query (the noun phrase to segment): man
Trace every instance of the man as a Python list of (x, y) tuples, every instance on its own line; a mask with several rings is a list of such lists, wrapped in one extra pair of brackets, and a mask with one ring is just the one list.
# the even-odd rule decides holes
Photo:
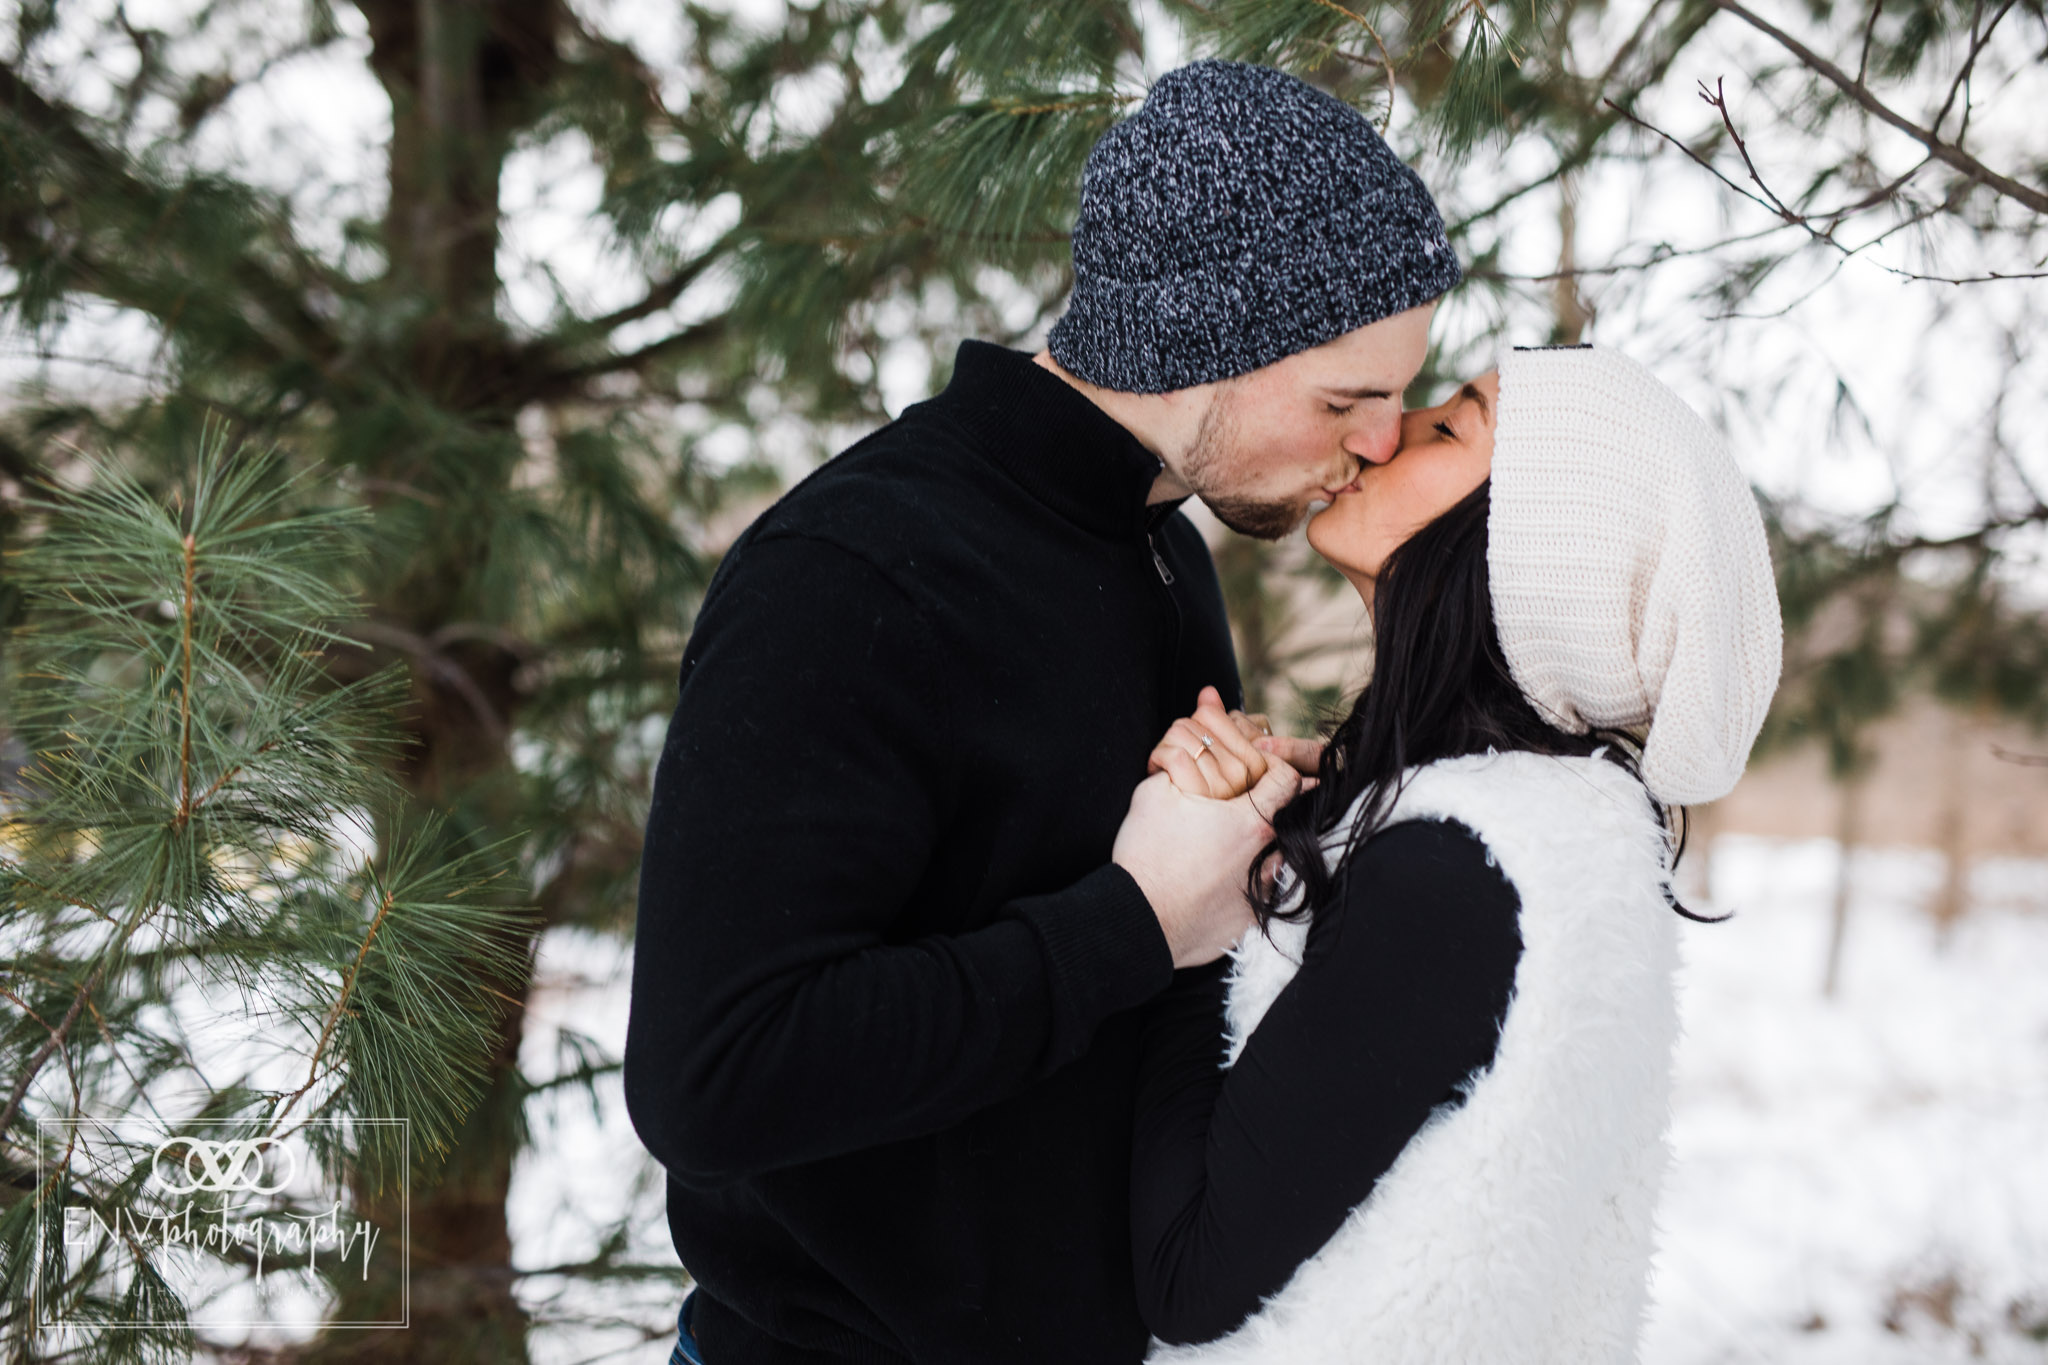
[(1245, 872), (1298, 779), (1282, 762), (1236, 802), (1181, 797), (1160, 777), (1133, 798), (1153, 744), (1208, 684), (1239, 705), (1236, 669), (1213, 564), (1177, 503), (1194, 493), (1239, 531), (1274, 538), (1395, 447), (1401, 394), (1421, 365), (1432, 302), (1459, 277), (1433, 202), (1355, 110), (1278, 71), (1205, 61), (1169, 74), (1090, 154), (1074, 241), (1075, 294), (1040, 357), (965, 342), (949, 387), (825, 465), (767, 512), (732, 548), (708, 592), (682, 666), (680, 699), (656, 777), (641, 886), (625, 1089), (637, 1131), (670, 1174), (669, 1219), (681, 1259), (696, 1278), (677, 1355), (714, 1364), (1137, 1362), (1148, 1341), (1134, 1301), (1126, 1202), (1137, 1009), (1184, 968), (1215, 960), (1246, 926)]

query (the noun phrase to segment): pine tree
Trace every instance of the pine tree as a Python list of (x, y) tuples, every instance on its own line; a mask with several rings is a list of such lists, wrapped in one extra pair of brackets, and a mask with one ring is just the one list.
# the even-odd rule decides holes
[[(440, 1165), (482, 1089), (503, 1003), (469, 963), (509, 976), (527, 953), (525, 924), (505, 907), (503, 850), (452, 851), (432, 820), (408, 827), (389, 771), (405, 680), (391, 667), (335, 687), (328, 651), (364, 652), (339, 631), (353, 614), (361, 509), (310, 505), (307, 473), (215, 437), (167, 503), (107, 465), (87, 465), (80, 488), (46, 487), (30, 506), (39, 533), (8, 555), (8, 583), (23, 598), (23, 617), (10, 642), (5, 713), (24, 760), (0, 794), (0, 892), (6, 949), (0, 1021), (0, 1168), (0, 1345), (13, 1360), (175, 1358), (193, 1343), (182, 1281), (135, 1222), (177, 1215), (157, 1140), (194, 1132), (214, 1141), (304, 1136), (311, 1152), (365, 1189), (399, 1191)], [(65, 1229), (89, 1217), (122, 1233), (74, 1255)], [(202, 1245), (234, 1282), (247, 1279), (249, 1247)], [(266, 1273), (313, 1272), (317, 1256), (273, 1256)], [(319, 1205), (288, 1198), (268, 1206), (273, 1218), (310, 1217)], [(233, 1207), (223, 1192), (195, 1202), (202, 1227)], [(118, 1124), (147, 1117), (139, 1138)], [(237, 1042), (266, 1038), (259, 1056)]]
[[(323, 652), (328, 680), (348, 685), (402, 663), (412, 708), (391, 769), (418, 801), (386, 836), (400, 847), (427, 813), (452, 853), (528, 830), (519, 870), (548, 925), (628, 926), (655, 724), (669, 709), (681, 640), (711, 564), (706, 523), (769, 480), (771, 443), (756, 414), (792, 411), (810, 459), (848, 424), (880, 420), (875, 362), (892, 326), (879, 305), (909, 299), (911, 336), (942, 326), (1002, 337), (1018, 286), (984, 283), (981, 251), (952, 252), (886, 205), (924, 113), (956, 87), (946, 43), (912, 35), (917, 5), (808, 5), (764, 29), (694, 6), (679, 69), (656, 71), (629, 41), (552, 2), (310, 5), (281, 36), (255, 3), (208, 7), (190, 31), (162, 32), (56, 1), (19, 8), (0, 92), (0, 244), (13, 278), (5, 309), (15, 329), (56, 348), (78, 315), (109, 307), (145, 321), (161, 344), (143, 396), (54, 394), (16, 409), (0, 454), (16, 483), (62, 465), (67, 443), (112, 451), (147, 488), (164, 487), (211, 414), (299, 469), (317, 462), (371, 513), (352, 533), (365, 544), (366, 613), (341, 629), (370, 650)], [(503, 1205), (533, 1083), (516, 1068), (529, 966), (481, 959), (450, 968), (505, 995), (483, 1087), (434, 1182), (413, 1189), (414, 1326), (376, 1343), (383, 1359), (523, 1359), (527, 1315), (516, 1295)], [(268, 189), (254, 165), (211, 166), (197, 148), (243, 84), (297, 55), (354, 51), (389, 97), (392, 115), (384, 184)], [(544, 325), (517, 321), (500, 278), (502, 169), (518, 150), (583, 141), (604, 179), (593, 224), (643, 282), (640, 297), (602, 310), (562, 297)], [(785, 127), (788, 88), (809, 76), (838, 86), (818, 127)], [(323, 218), (302, 205), (339, 189), (382, 207), (358, 218)], [(372, 1316), (384, 1286), (346, 1287), (340, 1317)], [(740, 462), (699, 452), (694, 435), (742, 434)], [(863, 66), (901, 62), (902, 81), (868, 97)], [(106, 56), (82, 85), (65, 44)], [(952, 299), (940, 322), (916, 304), (928, 288)], [(17, 536), (36, 513), (3, 502)], [(321, 1350), (340, 1356), (360, 1344), (339, 1334)]]

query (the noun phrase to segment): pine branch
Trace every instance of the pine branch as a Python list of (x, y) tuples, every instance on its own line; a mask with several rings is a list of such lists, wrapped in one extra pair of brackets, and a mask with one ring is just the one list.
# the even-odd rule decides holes
[(180, 756), (178, 776), (179, 808), (172, 821), (180, 827), (189, 821), (192, 811), (192, 698), (193, 676), (193, 622), (197, 612), (195, 592), (197, 572), (196, 537), (188, 530), (182, 541), (183, 558), (180, 657), (182, 669), (182, 685), (179, 696)]
[[(81, 129), (82, 116), (43, 98), (11, 67), (0, 63), (0, 124), (11, 118), (51, 148), (88, 184), (93, 201), (118, 205), (124, 215), (155, 208), (159, 214), (144, 239), (169, 258), (173, 275), (185, 270), (188, 287), (192, 282), (189, 256), (179, 239), (180, 211), (192, 186), (191, 182), (168, 193), (141, 179)], [(301, 290), (275, 275), (246, 250), (238, 255), (230, 271), (230, 283), (290, 345), (323, 372), (341, 359), (342, 347), (308, 306)], [(137, 273), (136, 262), (117, 262), (73, 242), (64, 254), (69, 274), (79, 287), (122, 307), (132, 307), (170, 325), (190, 298), (189, 291), (166, 298)], [(24, 203), (0, 212), (0, 245), (13, 258), (35, 258), (51, 245), (38, 234), (32, 211)], [(250, 335), (242, 344), (251, 352), (274, 353), (274, 347)], [(282, 245), (292, 260), (306, 260), (294, 243)], [(282, 230), (282, 220), (272, 219), (272, 231)]]
[(954, 6), (948, 18), (911, 49), (906, 60), (913, 66), (937, 67), (942, 61), (952, 67), (958, 92), (983, 96), (1023, 89), (1047, 89), (1074, 82), (1104, 86), (1113, 80), (1118, 57), (1143, 55), (1142, 37), (1122, 5), (1096, 0), (981, 0), (973, 6)]
[[(1660, 85), (1679, 56), (1703, 29), (1714, 11), (1703, 4), (1682, 8), (1679, 22), (1664, 30), (1652, 30), (1651, 21), (1658, 13), (1658, 3), (1653, 3), (1634, 32), (1618, 49), (1591, 88), (1595, 93), (1606, 88), (1648, 33), (1658, 32), (1663, 47), (1653, 56), (1641, 77), (1617, 101), (1607, 97), (1586, 111), (1588, 118), (1571, 145), (1545, 174), (1504, 193), (1480, 209), (1464, 215), (1449, 226), (1448, 233), (1454, 238), (1464, 237), (1474, 225), (1493, 218), (1524, 197), (1590, 165), (1599, 154), (1609, 134), (1622, 121), (1638, 122), (1624, 108), (1646, 91)], [(1608, 109), (1604, 115), (1596, 112), (1599, 106)]]
[(49, 1038), (30, 1058), (18, 1077), (4, 1105), (0, 1105), (0, 1139), (4, 1137), (18, 1116), (30, 1087), (51, 1056), (61, 1047), (83, 1009), (87, 997), (97, 988), (112, 957), (110, 953), (102, 955), (92, 972), (74, 993), (69, 1007), (57, 1026), (49, 1031)]
[(708, 350), (729, 335), (727, 318), (721, 315), (693, 325), (637, 348), (588, 362), (562, 366), (533, 375), (524, 387), (529, 400), (557, 399), (576, 393), (591, 380), (616, 373), (643, 372), (657, 363)]
[[(166, 1127), (211, 1113), (263, 1130), (253, 1086), (212, 1082), (182, 1037), (192, 1005), (166, 1009), (170, 980), (239, 988), (256, 1009), (307, 1024), (304, 1083), (271, 1102), (268, 1133), (294, 1119), (317, 1154), (375, 1174), (409, 1150), (390, 1126), (354, 1120), (404, 1114), (430, 1153), (446, 1151), (482, 1090), (510, 991), (528, 965), (531, 919), (500, 905), (510, 840), (460, 854), (437, 820), (410, 837), (385, 836), (360, 881), (335, 875), (343, 814), (372, 818), (390, 785), (369, 759), (392, 733), (395, 669), (336, 688), (313, 641), (343, 639), (334, 616), (354, 603), (335, 571), (358, 553), (345, 531), (363, 521), (357, 509), (293, 512), (311, 470), (286, 478), (279, 460), (229, 452), (217, 427), (203, 446), (187, 499), (166, 501), (97, 461), (82, 492), (49, 487), (32, 501), (39, 532), (10, 557), (29, 612), (13, 639), (23, 658), (9, 719), (34, 758), (31, 774), (9, 798), (10, 836), (22, 857), (0, 860), (0, 885), (27, 938), (1, 992), (0, 1047), (15, 1078), (0, 1109), (0, 1151), (41, 1146), (20, 1130), (31, 1103), (78, 1110), (92, 1102), (154, 1116)], [(113, 1309), (157, 1295), (151, 1320), (183, 1324), (186, 1307), (149, 1280), (145, 1248), (118, 1238), (101, 1251), (44, 1271), (41, 1294)], [(0, 1255), (13, 1265), (40, 1200), (41, 1191), (0, 1211)], [(67, 1199), (93, 1205), (136, 1197), (117, 1171), (84, 1176)], [(202, 1095), (201, 1114), (156, 1114), (151, 1096), (175, 1075), (179, 1093)], [(77, 904), (109, 924), (78, 948)], [(125, 1253), (127, 1284), (118, 1297), (100, 1288)], [(59, 1057), (70, 1083), (69, 1101), (45, 1079)], [(18, 1305), (19, 1283), (8, 1282), (0, 1331)], [(217, 1248), (230, 1268), (241, 1253)]]
[(28, 482), (40, 480), (44, 475), (42, 468), (18, 443), (4, 434), (0, 434), (0, 471), (17, 481)]
[[(340, 924), (309, 925), (317, 957), (333, 961), (331, 946), (345, 949), (350, 962), (335, 1007), (322, 1012), (320, 1053), (333, 1056), (340, 1086), (320, 1107), (368, 1116), (407, 1115), (425, 1153), (445, 1152), (455, 1139), (462, 1117), (482, 1092), (500, 1013), (524, 1005), (494, 984), (527, 978), (535, 923), (529, 914), (487, 905), (482, 898), (508, 871), (512, 839), (447, 857), (445, 824), (431, 819), (416, 835), (393, 846), (371, 884), (378, 908), (368, 932), (344, 935)], [(394, 1150), (364, 1151), (361, 1156), (373, 1168), (397, 1156)], [(354, 902), (341, 902), (330, 910), (350, 912)]]
[(1023, 253), (1031, 242), (1067, 242), (1082, 167), (1097, 139), (1136, 96), (1102, 89), (1077, 91), (1039, 90), (941, 109), (905, 146), (920, 151), (907, 165), (896, 205), (912, 225), (946, 236), (985, 242), (1000, 252)]
[[(1390, 88), (1390, 95), (1387, 117), (1391, 119), (1392, 105), (1391, 92), (1398, 75), (1397, 65), (1381, 33), (1365, 16), (1331, 0), (1313, 0), (1313, 2), (1338, 13), (1363, 28), (1379, 52), (1381, 65), (1387, 75)], [(1382, 130), (1387, 125), (1383, 121)]]
[(280, 1123), (296, 1104), (321, 1078), (320, 1066), (337, 1023), (348, 1003), (365, 960), (393, 905), (393, 894), (387, 888), (380, 896), (378, 906), (353, 960), (350, 964), (332, 1007), (328, 1012), (310, 1056), (307, 1079), (301, 1086), (284, 1099), (273, 1120), (273, 1126)]

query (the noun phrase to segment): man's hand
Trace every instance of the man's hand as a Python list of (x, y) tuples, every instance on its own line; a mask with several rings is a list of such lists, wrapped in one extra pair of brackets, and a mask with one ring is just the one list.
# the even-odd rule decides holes
[(1164, 772), (1148, 778), (1134, 791), (1131, 808), (1116, 838), (1111, 860), (1129, 872), (1146, 896), (1165, 933), (1176, 968), (1211, 962), (1222, 955), (1254, 921), (1245, 893), (1251, 863), (1273, 834), (1268, 817), (1295, 797), (1302, 777), (1287, 763), (1272, 763), (1248, 793), (1225, 801), (1186, 793)]

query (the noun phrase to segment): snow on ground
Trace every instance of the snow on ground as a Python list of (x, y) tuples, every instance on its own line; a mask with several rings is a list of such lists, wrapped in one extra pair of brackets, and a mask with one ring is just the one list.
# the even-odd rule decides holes
[[(686, 1279), (668, 1234), (661, 1171), (638, 1142), (626, 1111), (620, 1074), (612, 1069), (588, 1087), (564, 1086), (543, 1090), (527, 1103), (533, 1143), (515, 1166), (507, 1208), (516, 1267), (530, 1271), (579, 1263), (597, 1252), (601, 1235), (623, 1220), (631, 1237), (622, 1260), (649, 1268), (644, 1277), (597, 1286), (560, 1275), (530, 1275), (519, 1283), (521, 1298), (539, 1324), (529, 1339), (534, 1365), (592, 1365), (599, 1361), (635, 1365), (659, 1365), (667, 1360)], [(577, 929), (561, 929), (544, 937), (521, 1055), (522, 1066), (535, 1080), (571, 1073), (598, 1055), (615, 1061), (622, 1055), (626, 1028), (631, 951), (612, 938)], [(579, 1037), (588, 1041), (580, 1054), (574, 1044)]]
[[(1938, 856), (1904, 849), (1860, 851), (1851, 864), (1852, 903), (1838, 995), (1821, 996), (1836, 851), (1829, 841), (1774, 841), (1724, 835), (1711, 850), (1712, 906), (1738, 912), (1727, 924), (1684, 926), (1687, 957), (1674, 1133), (1677, 1160), (1660, 1214), (1663, 1236), (1644, 1365), (1937, 1365), (1952, 1361), (2048, 1363), (2048, 864), (2010, 861), (1975, 869), (1979, 904), (1943, 946), (1922, 909), (1941, 880)], [(534, 1147), (515, 1172), (512, 1211), (517, 1263), (526, 1269), (573, 1263), (592, 1252), (597, 1228), (613, 1217), (631, 1218), (635, 1261), (673, 1267), (657, 1175), (632, 1135), (615, 1072), (588, 1094), (557, 1089), (533, 1100)], [(664, 1362), (683, 1279), (680, 1267), (629, 1287), (600, 1292), (541, 1275), (523, 1282), (525, 1297), (550, 1324), (535, 1335), (538, 1365)], [(623, 1043), (628, 955), (609, 940), (572, 930), (547, 938), (524, 1060), (540, 1076), (563, 1068), (562, 1030), (588, 1035), (615, 1057)], [(589, 1319), (615, 1315), (644, 1326), (605, 1329)]]
[(2048, 1362), (2048, 905), (2048, 865), (2007, 863), (1977, 870), (1983, 900), (1942, 946), (1924, 907), (1940, 882), (1940, 857), (1913, 850), (1861, 850), (1851, 862), (1852, 896), (1837, 998), (1821, 996), (1837, 850), (1831, 841), (1773, 841), (1724, 835), (1713, 847), (1713, 903), (1738, 915), (1723, 925), (1689, 925), (1674, 1133), (1676, 1163), (1661, 1211), (1663, 1234), (1646, 1365), (1881, 1365), (1974, 1360)]

